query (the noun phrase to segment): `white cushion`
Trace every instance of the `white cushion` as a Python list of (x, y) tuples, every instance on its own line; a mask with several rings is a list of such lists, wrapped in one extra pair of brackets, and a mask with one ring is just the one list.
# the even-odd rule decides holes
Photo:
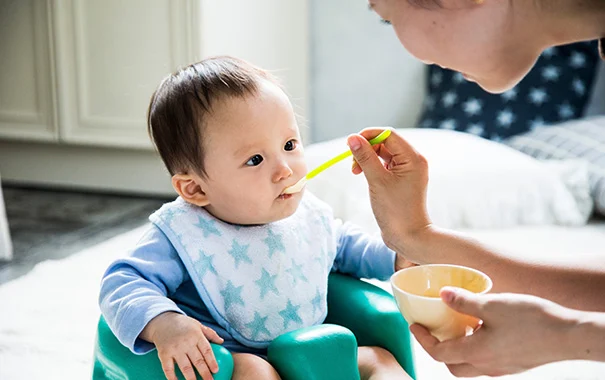
[(597, 211), (605, 216), (605, 116), (598, 116), (589, 118), (571, 121), (552, 126), (543, 127), (511, 138), (504, 142), (509, 146), (538, 159), (576, 159), (585, 161), (588, 167), (591, 192)]
[[(504, 145), (469, 134), (446, 130), (420, 129), (401, 129), (397, 131), (428, 159), (429, 165), (428, 209), (433, 222), (446, 228), (492, 228), (525, 225), (555, 224), (564, 225), (581, 225), (586, 223), (593, 206), (589, 191), (587, 166), (581, 161), (541, 162)], [(378, 231), (371, 209), (366, 181), (363, 175), (355, 176), (350, 171), (350, 162), (336, 165), (308, 182), (307, 188), (334, 208), (336, 216), (356, 223), (372, 231)], [(309, 170), (346, 149), (346, 136), (329, 141), (310, 145), (305, 149)]]

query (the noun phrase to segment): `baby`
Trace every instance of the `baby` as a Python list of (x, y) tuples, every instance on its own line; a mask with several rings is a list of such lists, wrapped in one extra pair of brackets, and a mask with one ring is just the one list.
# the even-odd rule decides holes
[[(406, 263), (379, 240), (363, 234), (355, 225), (336, 223), (329, 207), (306, 191), (287, 195), (283, 192), (307, 173), (298, 125), (291, 104), (274, 77), (244, 61), (229, 57), (216, 57), (192, 64), (165, 78), (152, 96), (148, 114), (149, 132), (172, 178), (172, 185), (180, 197), (150, 215), (152, 225), (128, 256), (113, 263), (103, 277), (100, 295), (100, 309), (117, 338), (134, 353), (143, 354), (156, 347), (166, 378), (175, 379), (175, 362), (187, 379), (195, 379), (195, 370), (206, 380), (219, 370), (209, 342), (221, 344), (233, 353), (234, 367), (233, 379), (279, 379), (279, 375), (266, 360), (266, 347), (277, 336), (293, 330), (323, 323), (327, 313), (326, 291), (330, 271), (339, 271), (356, 277), (386, 279)], [(376, 347), (359, 347), (358, 358), (362, 378), (408, 378), (393, 356), (386, 350)]]

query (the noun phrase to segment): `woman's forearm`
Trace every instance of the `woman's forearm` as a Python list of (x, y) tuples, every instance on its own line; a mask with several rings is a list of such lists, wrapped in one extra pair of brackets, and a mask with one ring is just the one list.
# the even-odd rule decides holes
[(589, 312), (578, 312), (577, 317), (577, 325), (571, 333), (569, 344), (572, 356), (566, 359), (584, 360), (588, 360), (605, 362), (605, 313)]
[(506, 292), (530, 294), (545, 298), (570, 308), (591, 311), (605, 311), (605, 260), (597, 257), (591, 262), (581, 262), (572, 256), (568, 262), (548, 262), (531, 260), (531, 252), (527, 253), (528, 259), (509, 256), (489, 248), (470, 238), (454, 232), (432, 226), (410, 236), (401, 236), (400, 240), (389, 246), (410, 260), (422, 264), (443, 263), (467, 266), (480, 270), (490, 276), (494, 283), (493, 292)]

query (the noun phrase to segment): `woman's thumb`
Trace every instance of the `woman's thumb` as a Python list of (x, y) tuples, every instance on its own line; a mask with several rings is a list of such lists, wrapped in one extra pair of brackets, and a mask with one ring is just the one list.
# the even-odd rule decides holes
[(451, 308), (461, 313), (481, 318), (483, 313), (483, 301), (480, 295), (471, 292), (464, 289), (452, 287), (443, 287), (440, 292), (441, 299)]
[(365, 174), (365, 175), (370, 181), (373, 176), (379, 175), (380, 171), (385, 170), (378, 156), (368, 141), (360, 135), (355, 134), (348, 136), (347, 142), (352, 153), (356, 161)]

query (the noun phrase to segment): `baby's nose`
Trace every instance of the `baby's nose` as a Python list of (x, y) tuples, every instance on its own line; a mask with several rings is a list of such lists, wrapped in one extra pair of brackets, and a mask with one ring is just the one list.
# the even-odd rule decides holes
[(274, 178), (274, 182), (279, 182), (288, 178), (293, 174), (293, 172), (289, 165), (287, 163), (283, 163), (281, 164), (280, 164), (275, 174)]

